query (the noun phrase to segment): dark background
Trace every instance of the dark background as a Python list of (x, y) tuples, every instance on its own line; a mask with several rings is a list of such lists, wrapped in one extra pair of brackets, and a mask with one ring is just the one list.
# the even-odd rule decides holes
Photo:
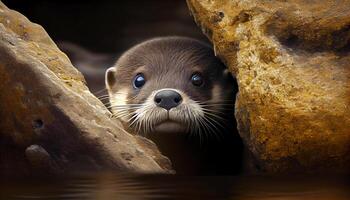
[(185, 0), (141, 0), (107, 1), (103, 0), (95, 1), (34, 0), (32, 0), (2, 0), (10, 8), (19, 11), (32, 21), (43, 26), (51, 37), (66, 54), (70, 57), (72, 62), (84, 75), (91, 90), (95, 92), (104, 88), (104, 71), (114, 63), (121, 53), (137, 43), (149, 38), (160, 36), (179, 35), (192, 37), (202, 40), (206, 40), (190, 15)]

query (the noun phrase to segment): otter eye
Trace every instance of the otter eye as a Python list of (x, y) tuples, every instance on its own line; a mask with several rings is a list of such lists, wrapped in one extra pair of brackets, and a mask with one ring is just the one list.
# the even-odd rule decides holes
[(202, 85), (204, 81), (203, 82), (203, 78), (200, 74), (196, 73), (197, 74), (193, 74), (191, 78), (191, 80), (192, 84), (196, 86), (200, 86)]
[(134, 88), (139, 89), (144, 85), (146, 81), (144, 75), (142, 74), (138, 74), (134, 77), (133, 84)]

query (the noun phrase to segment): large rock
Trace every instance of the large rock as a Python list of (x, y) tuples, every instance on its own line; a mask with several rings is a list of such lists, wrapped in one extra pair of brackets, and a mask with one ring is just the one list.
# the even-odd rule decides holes
[(86, 170), (118, 170), (138, 172), (170, 172), (170, 162), (159, 153), (155, 145), (151, 142), (142, 138), (133, 136), (123, 130), (120, 122), (109, 118), (110, 113), (97, 98), (90, 93), (81, 74), (71, 64), (67, 56), (60, 51), (41, 26), (30, 22), (24, 16), (7, 8), (4, 4), (0, 2), (0, 138), (0, 178), (4, 175), (15, 175), (20, 176), (39, 173), (62, 173)]
[(283, 1), (237, 0), (187, 0), (188, 4), (197, 23), (212, 42), (218, 55), (228, 66), (232, 73), (236, 75), (239, 86), (239, 92), (236, 104), (236, 117), (240, 134), (251, 151), (261, 169), (270, 172), (280, 172), (303, 171), (313, 172), (322, 171), (350, 171), (350, 12), (350, 1), (317, 1), (289, 0)]

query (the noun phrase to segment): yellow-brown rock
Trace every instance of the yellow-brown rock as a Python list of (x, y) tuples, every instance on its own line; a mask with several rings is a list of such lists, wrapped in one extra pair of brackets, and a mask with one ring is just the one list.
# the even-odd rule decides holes
[(287, 172), (350, 171), (350, 0), (337, 1), (275, 0), (270, 1), (250, 0), (187, 0), (189, 7), (197, 23), (212, 42), (215, 47), (216, 53), (227, 65), (231, 71), (237, 78), (239, 86), (239, 92), (236, 104), (236, 117), (240, 134), (263, 171), (272, 172)]
[(91, 94), (85, 84), (84, 77), (71, 64), (67, 56), (60, 51), (41, 26), (32, 23), (19, 13), (8, 9), (4, 4), (0, 2), (0, 138), (0, 176), (9, 175), (21, 176), (26, 175), (52, 173), (64, 173), (87, 170), (118, 170), (138, 172), (169, 172), (170, 162), (159, 153), (155, 145), (146, 139), (133, 136), (123, 130), (119, 121), (110, 119), (109, 112), (98, 99)]

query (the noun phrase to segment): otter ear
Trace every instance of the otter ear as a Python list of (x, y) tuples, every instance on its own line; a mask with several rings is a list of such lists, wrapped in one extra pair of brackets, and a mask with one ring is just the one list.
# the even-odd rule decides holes
[(115, 84), (116, 80), (115, 74), (116, 70), (116, 68), (115, 67), (111, 67), (109, 68), (108, 68), (105, 74), (105, 83), (107, 88), (109, 88), (113, 85)]
[(228, 76), (232, 76), (232, 75), (228, 69), (226, 68), (223, 72), (223, 74), (225, 77)]
[(225, 69), (223, 72), (223, 76), (228, 78), (231, 79), (237, 79), (234, 77), (236, 76), (232, 74), (229, 70), (230, 69)]

